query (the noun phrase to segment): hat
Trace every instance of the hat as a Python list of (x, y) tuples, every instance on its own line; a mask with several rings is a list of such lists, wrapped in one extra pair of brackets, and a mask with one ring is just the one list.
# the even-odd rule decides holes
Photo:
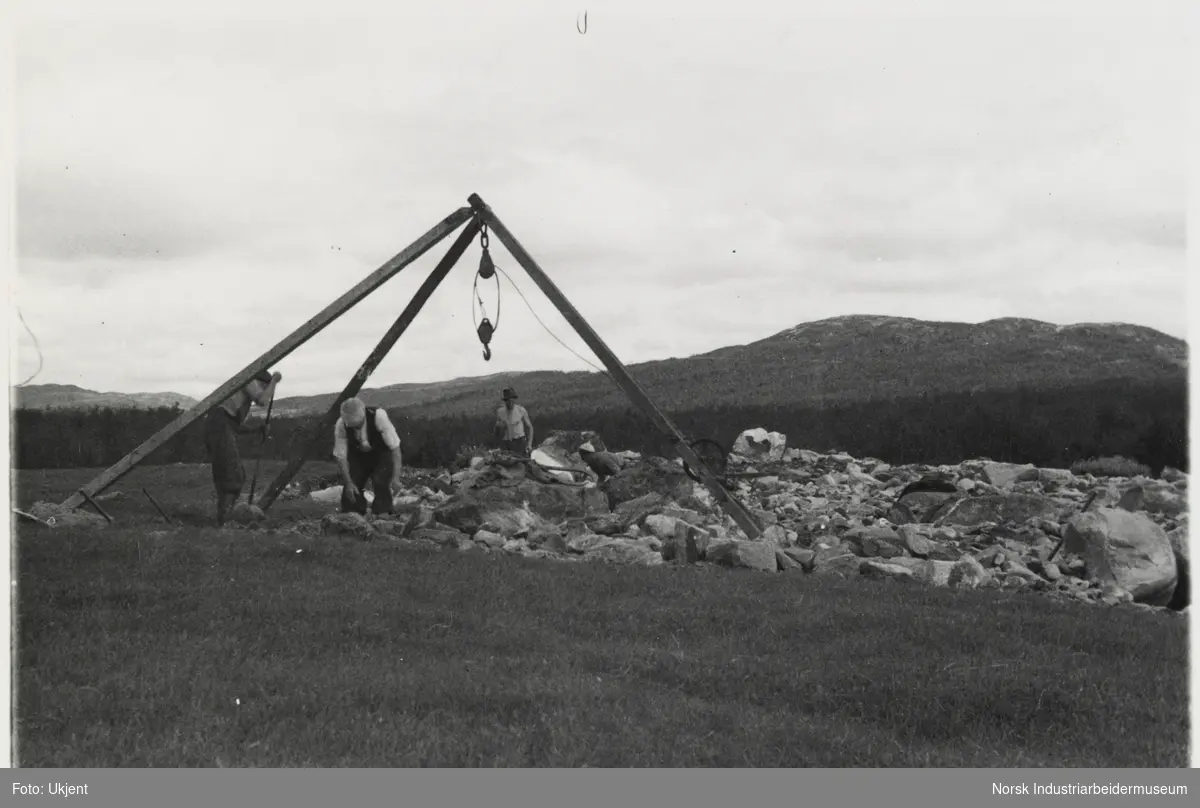
[(579, 448), (579, 452), (594, 452), (595, 450), (590, 442), (584, 442)]
[(503, 389), (502, 398), (505, 400), (513, 399), (517, 399), (518, 396), (514, 389), (510, 387)]
[(273, 379), (272, 375), (269, 370), (264, 369), (255, 374), (254, 379), (263, 383), (264, 384), (270, 384)]
[(343, 402), (340, 409), (342, 419), (344, 424), (349, 427), (354, 428), (360, 427), (365, 420), (365, 405), (358, 397), (352, 397)]

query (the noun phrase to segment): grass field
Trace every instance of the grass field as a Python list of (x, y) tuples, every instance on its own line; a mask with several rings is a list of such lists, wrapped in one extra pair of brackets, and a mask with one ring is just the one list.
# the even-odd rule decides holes
[[(113, 488), (129, 495), (103, 503), (121, 525), (94, 532), (21, 527), (18, 536), (18, 753), (21, 766), (88, 767), (162, 766), (573, 767), (1046, 766), (1173, 767), (1188, 766), (1187, 620), (1176, 615), (1053, 602), (1038, 596), (997, 591), (955, 592), (890, 581), (844, 581), (800, 573), (773, 575), (711, 567), (620, 568), (298, 535), (284, 531), (219, 531), (203, 524), (211, 518), (205, 468), (140, 468)], [(18, 472), (18, 502), (59, 501), (95, 472)], [(148, 535), (166, 528), (139, 491), (143, 485), (185, 524), (164, 535)], [(280, 503), (275, 521), (317, 512), (309, 504)]]

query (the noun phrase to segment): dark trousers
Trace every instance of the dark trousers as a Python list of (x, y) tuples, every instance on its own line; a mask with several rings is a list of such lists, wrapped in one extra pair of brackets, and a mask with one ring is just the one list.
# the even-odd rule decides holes
[(241, 461), (237, 438), (238, 423), (220, 407), (208, 413), (205, 426), (205, 443), (211, 465), (212, 479), (217, 492), (221, 494), (238, 495), (244, 484), (245, 474)]
[(217, 495), (217, 523), (220, 527), (226, 522), (231, 511), (239, 498), (244, 483), (245, 473), (242, 465), (237, 441), (238, 425), (235, 419), (221, 408), (216, 408), (207, 415), (205, 427), (205, 443), (211, 465), (212, 479)]
[(502, 449), (521, 455), (527, 455), (527, 437), (520, 437), (506, 440), (502, 438), (500, 442)]
[(395, 469), (394, 457), (391, 452), (360, 453), (349, 451), (347, 460), (350, 477), (359, 492), (357, 497), (350, 497), (344, 485), (341, 497), (341, 512), (353, 512), (366, 515), (368, 506), (364, 491), (368, 479), (372, 483), (374, 498), (371, 509), (374, 514), (387, 514), (393, 512), (393, 500), (391, 488), (391, 482)]

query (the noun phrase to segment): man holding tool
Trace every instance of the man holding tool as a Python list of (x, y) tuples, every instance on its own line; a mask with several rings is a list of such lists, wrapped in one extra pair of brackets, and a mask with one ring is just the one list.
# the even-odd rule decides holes
[(261, 431), (265, 441), (268, 426), (246, 428), (245, 424), (252, 405), (267, 406), (272, 402), (277, 385), (283, 376), (263, 370), (227, 400), (210, 411), (206, 419), (205, 442), (212, 467), (212, 476), (217, 495), (217, 525), (223, 527), (239, 497), (245, 481), (236, 435)]

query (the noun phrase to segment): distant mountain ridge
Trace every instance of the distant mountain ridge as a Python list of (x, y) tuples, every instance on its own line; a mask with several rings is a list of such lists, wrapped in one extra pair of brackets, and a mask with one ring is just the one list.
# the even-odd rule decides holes
[(171, 392), (157, 393), (135, 393), (99, 392), (85, 389), (75, 385), (43, 384), (12, 388), (14, 407), (24, 409), (89, 409), (93, 407), (121, 409), (150, 409), (178, 405), (185, 410), (199, 401), (186, 395)]
[[(931, 321), (880, 315), (850, 315), (799, 324), (757, 341), (683, 358), (672, 358), (628, 365), (630, 373), (663, 409), (778, 404), (839, 404), (887, 398), (1034, 387), (1041, 390), (1073, 387), (1109, 379), (1155, 382), (1187, 379), (1188, 343), (1147, 327), (1120, 323), (1087, 323), (1062, 326), (1024, 318), (1000, 318), (977, 324)], [(400, 384), (364, 389), (360, 395), (367, 403), (395, 409), (395, 415), (410, 417), (467, 416), (488, 418), (504, 386), (515, 386), (531, 413), (626, 408), (629, 402), (607, 375), (595, 372), (534, 371), (455, 379), (427, 384)], [(41, 393), (47, 388), (73, 392), (81, 402), (86, 394), (145, 402), (158, 395), (187, 407), (196, 401), (174, 394), (97, 394), (70, 386), (46, 385), (19, 389), (20, 399), (67, 402), (68, 392)], [(276, 416), (307, 415), (327, 411), (337, 393), (279, 398), (274, 407)]]

